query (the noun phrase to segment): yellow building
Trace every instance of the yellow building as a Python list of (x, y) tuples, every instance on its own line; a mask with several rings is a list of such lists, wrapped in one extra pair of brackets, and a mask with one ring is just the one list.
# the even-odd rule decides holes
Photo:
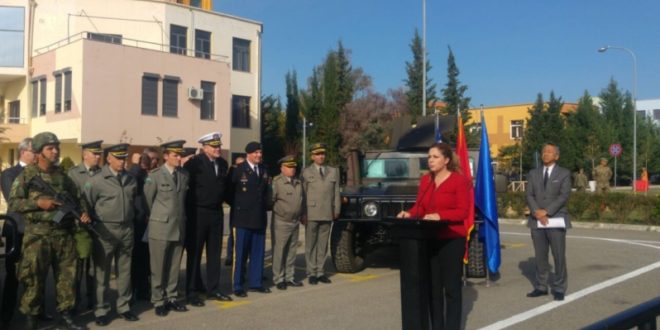
[[(535, 103), (524, 103), (526, 104), (507, 105), (503, 106), (483, 107), (483, 113), (487, 128), (490, 146), (491, 157), (495, 158), (498, 155), (500, 148), (517, 144), (522, 139), (524, 127), (526, 125), (526, 121), (530, 118), (529, 109), (533, 107)], [(469, 109), (472, 118), (468, 124), (477, 123), (481, 122), (480, 116), (481, 108)], [(561, 113), (574, 112), (577, 107), (577, 103), (564, 103)]]

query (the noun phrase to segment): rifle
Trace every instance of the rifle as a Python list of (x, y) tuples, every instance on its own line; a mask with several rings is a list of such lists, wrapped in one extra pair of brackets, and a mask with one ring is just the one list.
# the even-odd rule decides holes
[(100, 238), (107, 240), (114, 241), (122, 245), (121, 241), (113, 236), (109, 237), (100, 233), (94, 226), (94, 222), (86, 224), (81, 221), (81, 214), (78, 209), (77, 204), (74, 200), (72, 200), (68, 194), (55, 191), (55, 189), (41, 177), (37, 175), (35, 176), (29, 181), (28, 186), (32, 186), (46, 195), (53, 198), (58, 204), (60, 204), (52, 221), (56, 224), (60, 224), (63, 219), (68, 215), (73, 216), (83, 228), (85, 228)]

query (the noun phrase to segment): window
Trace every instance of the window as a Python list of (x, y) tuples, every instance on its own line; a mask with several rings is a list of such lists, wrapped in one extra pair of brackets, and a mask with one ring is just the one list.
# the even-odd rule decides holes
[(96, 33), (88, 32), (87, 34), (87, 38), (91, 40), (93, 40), (110, 43), (117, 44), (122, 44), (122, 35), (112, 34), (108, 34)]
[(31, 83), (32, 91), (31, 110), (31, 114), (32, 118), (36, 118), (38, 115), (38, 81), (34, 79)]
[(0, 43), (0, 67), (24, 67), (24, 22), (25, 12), (23, 7), (16, 7), (0, 6), (0, 40), (3, 40)]
[(171, 24), (170, 27), (170, 52), (179, 54), (186, 55), (187, 51), (187, 28), (185, 27), (175, 25)]
[(39, 115), (42, 116), (46, 114), (47, 85), (47, 81), (45, 77), (42, 77), (39, 82), (40, 92), (39, 111)]
[(55, 73), (55, 110), (54, 108), (55, 113), (60, 113), (62, 110), (62, 75), (60, 72), (56, 72), (58, 73)]
[(233, 38), (233, 70), (238, 71), (250, 72), (250, 43), (251, 41), (237, 38)]
[(201, 87), (204, 91), (204, 95), (201, 104), (200, 119), (205, 120), (214, 120), (214, 95), (215, 83), (211, 82), (201, 81)]
[(65, 71), (64, 74), (64, 112), (71, 111), (72, 107), (71, 101), (72, 99), (72, 72), (70, 71)]
[(20, 110), (20, 100), (16, 100), (16, 101), (9, 102), (9, 114), (8, 123), (14, 124), (18, 124), (21, 123)]
[(250, 128), (250, 97), (233, 95), (232, 98), (232, 127), (239, 128)]
[(168, 117), (177, 117), (178, 113), (178, 86), (180, 79), (176, 77), (165, 76), (163, 80), (163, 91), (162, 102), (163, 110), (162, 115)]
[(510, 138), (516, 140), (514, 139), (518, 139), (522, 138), (523, 130), (523, 120), (513, 120), (511, 121), (510, 132)]
[(660, 120), (660, 109), (654, 109), (653, 112), (653, 118), (656, 120)]
[(195, 30), (195, 57), (198, 57), (208, 59), (210, 58), (210, 53), (211, 49), (210, 44), (210, 39), (211, 33), (207, 31), (199, 30)]
[(408, 167), (409, 159), (404, 159), (391, 158), (389, 159), (369, 159), (363, 161), (363, 173), (366, 178), (407, 178), (410, 176)]
[(142, 78), (142, 108), (141, 113), (144, 115), (157, 115), (158, 83), (160, 76), (153, 74), (145, 73)]

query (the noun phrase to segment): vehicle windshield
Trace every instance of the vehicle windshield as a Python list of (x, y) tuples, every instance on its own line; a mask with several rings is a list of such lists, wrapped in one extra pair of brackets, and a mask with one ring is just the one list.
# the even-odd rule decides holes
[[(405, 179), (410, 178), (417, 178), (417, 173), (410, 173), (409, 164), (411, 159), (405, 158), (385, 158), (381, 159), (363, 159), (362, 168), (365, 178), (376, 179), (392, 179), (401, 178)], [(421, 158), (419, 163), (421, 171), (428, 170), (428, 166), (426, 158)]]

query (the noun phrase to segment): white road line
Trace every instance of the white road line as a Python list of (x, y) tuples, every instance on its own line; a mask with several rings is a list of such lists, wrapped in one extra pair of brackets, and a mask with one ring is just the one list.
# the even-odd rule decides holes
[[(502, 329), (519, 323), (571, 302), (590, 294), (638, 276), (653, 270), (660, 268), (660, 261), (654, 263), (622, 275), (594, 285), (581, 290), (569, 295), (565, 296), (565, 300), (561, 302), (557, 301), (550, 302), (535, 308), (481, 328), (479, 330), (489, 330)], [(636, 241), (596, 237), (567, 235), (567, 238), (573, 238), (597, 240), (607, 241), (648, 247), (656, 249), (660, 249), (660, 247), (655, 245), (645, 244), (649, 241)], [(506, 232), (501, 232), (501, 234), (511, 235), (528, 236), (528, 233)]]

